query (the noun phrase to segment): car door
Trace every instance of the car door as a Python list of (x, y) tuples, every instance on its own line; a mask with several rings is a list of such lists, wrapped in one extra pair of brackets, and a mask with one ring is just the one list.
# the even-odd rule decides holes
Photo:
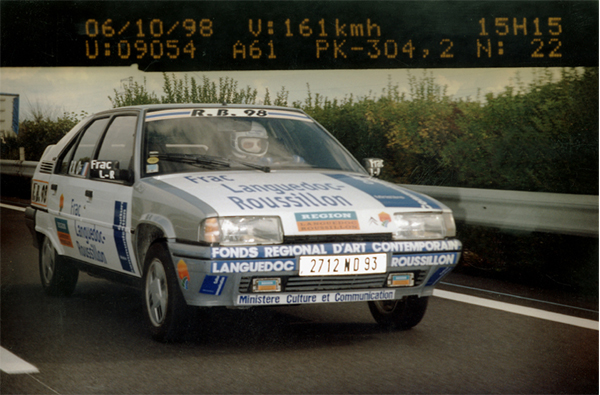
[(61, 158), (59, 172), (51, 183), (60, 186), (53, 197), (53, 206), (58, 208), (55, 220), (60, 243), (65, 247), (66, 254), (81, 261), (113, 271), (136, 276), (140, 275), (131, 241), (131, 212), (134, 144), (138, 113), (124, 113), (95, 119), (89, 124), (76, 141)]

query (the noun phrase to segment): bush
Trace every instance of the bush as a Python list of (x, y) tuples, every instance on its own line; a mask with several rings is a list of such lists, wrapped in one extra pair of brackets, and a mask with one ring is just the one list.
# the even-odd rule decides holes
[(321, 122), (359, 159), (369, 156), (378, 156), (386, 160), (382, 178), (399, 183), (582, 194), (598, 194), (598, 68), (589, 68), (582, 70), (563, 70), (560, 82), (554, 82), (550, 73), (541, 74), (528, 86), (508, 87), (496, 97), (488, 95), (485, 103), (452, 99), (427, 73), (420, 79), (410, 76), (410, 99), (398, 94), (398, 87), (390, 85), (379, 98), (365, 97), (355, 100), (351, 97), (340, 102), (317, 96), (313, 101), (311, 96), (303, 103), (295, 103)]
[[(239, 90), (237, 81), (232, 78), (219, 78), (218, 84), (207, 77), (203, 77), (200, 85), (194, 77), (189, 78), (186, 74), (183, 79), (179, 79), (173, 74), (163, 73), (163, 88), (164, 94), (159, 100), (155, 93), (147, 91), (145, 79), (143, 84), (133, 82), (125, 86), (123, 92), (115, 92), (115, 97), (108, 97), (114, 108), (133, 105), (169, 103), (216, 103), (245, 104), (257, 104), (258, 91), (249, 86)], [(287, 106), (287, 93), (283, 87), (282, 91), (277, 93), (274, 105)], [(262, 104), (272, 104), (268, 89)]]
[[(386, 162), (381, 178), (398, 183), (585, 194), (598, 194), (598, 68), (563, 69), (560, 80), (553, 81), (551, 72), (540, 73), (527, 87), (517, 79), (517, 86), (508, 86), (499, 95), (487, 94), (485, 102), (453, 99), (427, 72), (420, 78), (410, 76), (408, 98), (390, 81), (380, 96), (350, 97), (332, 100), (310, 91), (303, 102), (294, 102), (293, 106), (302, 109), (319, 121), (359, 160), (368, 157), (380, 157)], [(218, 84), (204, 76), (200, 84), (194, 77), (179, 79), (174, 75), (164, 74), (164, 95), (160, 98), (146, 90), (145, 84), (131, 83), (123, 93), (116, 93), (112, 106), (159, 103), (231, 103), (254, 104), (258, 102), (256, 89), (239, 89), (236, 81), (230, 78), (220, 78)], [(283, 87), (272, 104), (287, 106), (288, 94)], [(271, 93), (267, 90), (262, 104), (271, 104)]]
[[(560, 80), (553, 81), (551, 72), (542, 73), (527, 87), (517, 79), (517, 86), (509, 86), (498, 95), (487, 94), (485, 102), (453, 99), (427, 72), (420, 78), (409, 75), (409, 98), (390, 82), (381, 95), (355, 98), (351, 95), (341, 100), (331, 100), (317, 93), (313, 96), (309, 86), (307, 98), (302, 102), (294, 102), (293, 106), (302, 109), (321, 123), (359, 160), (368, 157), (380, 157), (386, 162), (381, 178), (398, 183), (565, 193), (598, 194), (598, 68), (563, 69)], [(110, 98), (114, 106), (159, 103), (226, 103), (258, 104), (257, 91), (248, 87), (240, 90), (236, 81), (230, 78), (221, 78), (216, 82), (204, 77), (199, 84), (194, 77), (179, 79), (174, 75), (163, 74), (164, 82), (161, 99), (136, 82), (128, 85), (123, 93), (115, 93), (115, 98)], [(287, 106), (288, 94), (283, 87), (277, 94), (273, 104)], [(262, 104), (271, 104), (270, 93), (267, 89)]]
[(2, 159), (8, 159), (19, 160), (19, 147), (24, 147), (25, 153), (25, 159), (31, 161), (39, 161), (45, 149), (49, 145), (56, 144), (64, 135), (78, 123), (80, 117), (87, 115), (83, 112), (78, 116), (73, 113), (64, 115), (54, 120), (46, 117), (33, 120), (25, 120), (20, 123), (18, 136), (5, 138), (1, 145)]
[(527, 88), (521, 86), (517, 91), (510, 86), (498, 96), (488, 95), (486, 105), (476, 108), (469, 108), (460, 119), (460, 131), (448, 145), (441, 147), (444, 166), (449, 172), (455, 174), (454, 186), (565, 193), (598, 194), (598, 68), (590, 68), (581, 73), (575, 70), (563, 70), (561, 80), (554, 83), (550, 74), (542, 74)]

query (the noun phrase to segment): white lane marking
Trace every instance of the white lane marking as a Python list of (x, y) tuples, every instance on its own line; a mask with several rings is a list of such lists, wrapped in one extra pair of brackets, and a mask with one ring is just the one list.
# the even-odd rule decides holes
[(35, 377), (30, 374), (28, 374), (29, 377), (36, 381), (40, 384), (48, 389), (54, 393), (59, 395), (61, 394), (43, 382), (39, 380)]
[(20, 374), (39, 373), (39, 370), (34, 366), (23, 360), (4, 348), (0, 346), (0, 369), (6, 373), (11, 374)]
[(522, 315), (533, 317), (566, 324), (594, 330), (599, 331), (599, 326), (598, 321), (580, 318), (546, 311), (532, 308), (515, 305), (472, 296), (458, 293), (435, 289), (433, 295), (437, 297), (485, 307)]
[(25, 212), (26, 209), (23, 207), (15, 206), (2, 203), (0, 203), (0, 207), (14, 210), (18, 211)]
[(466, 286), (452, 283), (444, 282), (440, 282), (440, 284), (467, 289), (498, 295), (507, 296), (513, 298), (530, 301), (557, 306), (584, 311), (595, 313), (599, 313), (599, 311), (590, 309), (584, 308), (558, 303), (546, 301), (538, 299), (525, 297), (516, 295), (489, 290), (473, 287)]

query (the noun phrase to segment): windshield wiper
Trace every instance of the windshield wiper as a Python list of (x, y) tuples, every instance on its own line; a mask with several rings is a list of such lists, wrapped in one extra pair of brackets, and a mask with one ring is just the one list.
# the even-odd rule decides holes
[(270, 167), (257, 164), (256, 163), (239, 160), (235, 160), (213, 156), (207, 155), (174, 154), (160, 154), (156, 156), (159, 159), (193, 165), (213, 169), (224, 167), (230, 168), (232, 163), (239, 164), (266, 172), (270, 172)]
[(215, 168), (226, 167), (230, 167), (229, 161), (225, 159), (217, 157), (204, 155), (176, 154), (160, 154), (155, 156), (161, 160), (171, 161), (176, 162), (199, 166), (212, 169)]
[(232, 163), (239, 164), (265, 172), (270, 172), (271, 170), (269, 166), (266, 166), (262, 165), (252, 162), (235, 159), (236, 160), (230, 159), (228, 160)]

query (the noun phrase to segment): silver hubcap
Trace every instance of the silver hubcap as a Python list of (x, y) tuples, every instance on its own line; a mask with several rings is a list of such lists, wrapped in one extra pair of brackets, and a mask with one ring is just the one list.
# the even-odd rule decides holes
[(168, 299), (168, 293), (166, 273), (160, 260), (154, 259), (151, 263), (148, 269), (148, 273), (146, 281), (145, 291), (146, 303), (150, 319), (153, 325), (158, 327), (163, 324), (166, 316)]
[(42, 258), (41, 262), (42, 274), (42, 278), (45, 285), (49, 285), (53, 278), (56, 266), (54, 249), (50, 241), (46, 237), (42, 250)]

